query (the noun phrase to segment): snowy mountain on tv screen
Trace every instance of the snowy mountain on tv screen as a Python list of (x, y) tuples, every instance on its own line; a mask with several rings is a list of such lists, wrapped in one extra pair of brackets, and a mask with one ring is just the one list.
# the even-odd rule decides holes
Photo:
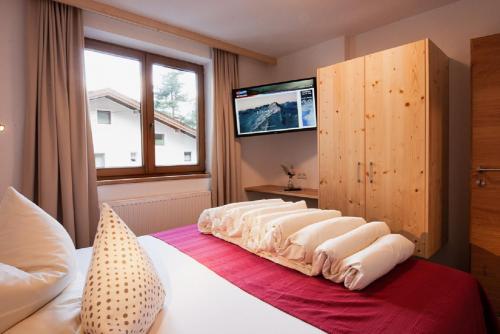
[(296, 101), (289, 101), (291, 102), (279, 103), (275, 102), (257, 107), (238, 111), (239, 113), (240, 133), (248, 133), (266, 131), (276, 131), (299, 127), (297, 103)]

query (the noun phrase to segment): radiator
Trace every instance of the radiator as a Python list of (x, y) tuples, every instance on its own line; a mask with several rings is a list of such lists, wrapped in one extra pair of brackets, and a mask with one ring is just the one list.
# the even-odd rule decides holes
[(190, 224), (196, 223), (199, 216), (202, 211), (211, 206), (211, 195), (209, 191), (202, 191), (200, 192), (168, 194), (159, 196), (142, 198), (111, 201), (107, 202), (123, 220), (135, 234), (139, 236)]

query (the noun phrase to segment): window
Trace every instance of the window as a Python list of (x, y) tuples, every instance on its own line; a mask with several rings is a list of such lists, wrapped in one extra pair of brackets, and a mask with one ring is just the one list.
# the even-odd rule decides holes
[[(204, 77), (203, 66), (94, 40), (87, 39), (85, 47), (85, 62), (86, 80), (94, 145), (94, 151), (102, 155), (102, 161), (98, 162), (96, 157), (98, 179), (120, 176), (139, 176), (181, 173), (204, 172), (205, 164), (204, 117)], [(99, 124), (108, 124), (105, 128)]]
[(96, 168), (105, 168), (105, 154), (103, 153), (95, 153), (95, 164)]
[(165, 135), (163, 134), (155, 134), (155, 145), (164, 145), (165, 143), (164, 139)]
[(107, 110), (97, 110), (97, 123), (100, 124), (111, 124), (111, 111)]

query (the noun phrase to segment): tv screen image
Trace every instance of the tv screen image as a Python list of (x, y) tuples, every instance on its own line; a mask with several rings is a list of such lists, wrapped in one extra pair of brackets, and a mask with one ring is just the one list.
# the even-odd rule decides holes
[(280, 83), (237, 89), (233, 90), (233, 97), (235, 118), (236, 136), (246, 136), (293, 131), (316, 129), (316, 121), (315, 78), (308, 78)]

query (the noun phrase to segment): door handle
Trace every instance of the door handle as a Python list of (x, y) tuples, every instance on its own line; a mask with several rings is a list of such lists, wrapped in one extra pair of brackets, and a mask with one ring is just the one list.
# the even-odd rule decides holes
[(487, 184), (485, 176), (484, 178), (484, 173), (491, 172), (500, 172), (500, 168), (488, 168), (480, 166), (478, 166), (476, 170), (478, 174), (477, 177), (476, 183), (478, 187), (485, 187)]
[(482, 178), (478, 178), (476, 181), (477, 186), (482, 187), (486, 186), (486, 182), (484, 178), (480, 177)]
[(480, 166), (477, 168), (477, 172), (481, 173), (488, 172), (500, 172), (500, 168), (487, 168)]
[(373, 162), (370, 162), (369, 165), (369, 182), (372, 183), (373, 183), (374, 178), (373, 177), (373, 164), (374, 166)]

